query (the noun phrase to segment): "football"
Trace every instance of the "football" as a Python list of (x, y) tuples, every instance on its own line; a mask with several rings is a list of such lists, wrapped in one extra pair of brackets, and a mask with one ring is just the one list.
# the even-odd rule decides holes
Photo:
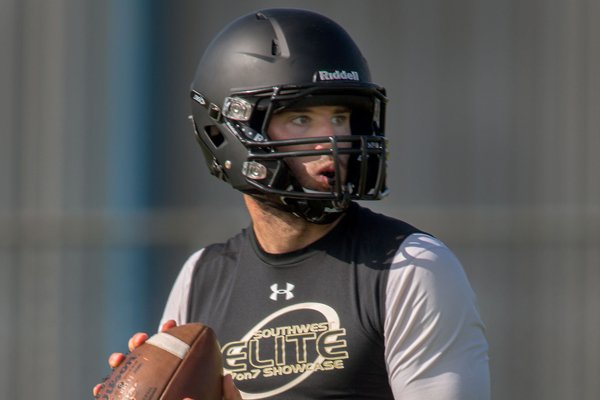
[(137, 399), (142, 400), (181, 400), (187, 397), (199, 400), (222, 400), (222, 375), (223, 369), (219, 343), (211, 328), (196, 322), (178, 326), (152, 336), (143, 344), (129, 353), (123, 361), (106, 379), (96, 397), (97, 399), (116, 400)]

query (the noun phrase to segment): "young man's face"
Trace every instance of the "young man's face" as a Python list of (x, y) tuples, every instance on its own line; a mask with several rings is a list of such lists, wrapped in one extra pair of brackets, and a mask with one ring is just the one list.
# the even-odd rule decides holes
[[(269, 137), (273, 140), (336, 136), (346, 136), (351, 134), (350, 123), (350, 109), (342, 106), (313, 106), (304, 108), (288, 109), (274, 114), (271, 119), (268, 130)], [(301, 185), (308, 189), (319, 191), (331, 191), (330, 178), (334, 176), (334, 161), (330, 155), (320, 155), (322, 156), (292, 157), (286, 159), (287, 164)], [(290, 146), (281, 147), (280, 151), (307, 150), (320, 150), (330, 148), (332, 144), (326, 143)], [(348, 156), (339, 156), (342, 183), (345, 182)]]

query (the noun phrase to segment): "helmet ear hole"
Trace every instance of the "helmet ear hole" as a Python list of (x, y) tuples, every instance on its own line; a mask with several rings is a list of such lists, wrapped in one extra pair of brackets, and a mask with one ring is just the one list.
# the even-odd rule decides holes
[(218, 148), (225, 140), (225, 138), (216, 125), (209, 125), (204, 127), (204, 131), (215, 147)]

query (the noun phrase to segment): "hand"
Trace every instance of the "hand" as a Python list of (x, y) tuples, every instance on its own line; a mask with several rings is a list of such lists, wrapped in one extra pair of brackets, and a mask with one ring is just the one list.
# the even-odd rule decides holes
[[(136, 348), (143, 344), (149, 337), (146, 333), (139, 332), (135, 334), (129, 339), (128, 343), (128, 347), (129, 351), (132, 351)], [(108, 359), (109, 368), (113, 369), (117, 368), (123, 361), (125, 358), (125, 354), (116, 352), (110, 355)], [(99, 383), (93, 387), (93, 395), (95, 398), (102, 387), (103, 383)], [(171, 327), (176, 325), (174, 321), (169, 321), (162, 326), (161, 331), (168, 329)], [(165, 329), (168, 323), (172, 325)]]
[[(242, 400), (241, 394), (234, 384), (231, 375), (225, 375), (223, 378), (223, 400)], [(128, 342), (128, 349), (131, 351), (143, 344), (149, 337), (146, 333), (139, 332), (133, 335)], [(109, 357), (108, 362), (109, 366), (113, 369), (118, 367), (122, 363), (125, 358), (125, 355), (121, 353), (112, 353)], [(174, 320), (170, 320), (161, 325), (161, 333), (176, 326), (176, 322)], [(98, 383), (93, 389), (93, 395), (96, 396), (102, 387), (102, 383)], [(187, 398), (185, 400), (193, 400), (195, 399)]]

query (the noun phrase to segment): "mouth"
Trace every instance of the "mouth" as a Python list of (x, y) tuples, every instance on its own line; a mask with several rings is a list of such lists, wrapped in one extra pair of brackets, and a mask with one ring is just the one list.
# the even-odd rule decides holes
[(298, 170), (297, 178), (299, 178), (300, 184), (305, 188), (316, 191), (332, 193), (332, 192), (337, 191), (340, 184), (343, 186), (345, 181), (345, 160), (340, 160), (339, 167), (339, 174), (336, 174), (336, 163), (329, 158), (323, 157), (318, 160), (310, 160), (302, 164)]
[(321, 169), (318, 174), (319, 180), (322, 184), (326, 184), (328, 187), (332, 187), (335, 185), (336, 179), (336, 175), (333, 166), (332, 166)]

